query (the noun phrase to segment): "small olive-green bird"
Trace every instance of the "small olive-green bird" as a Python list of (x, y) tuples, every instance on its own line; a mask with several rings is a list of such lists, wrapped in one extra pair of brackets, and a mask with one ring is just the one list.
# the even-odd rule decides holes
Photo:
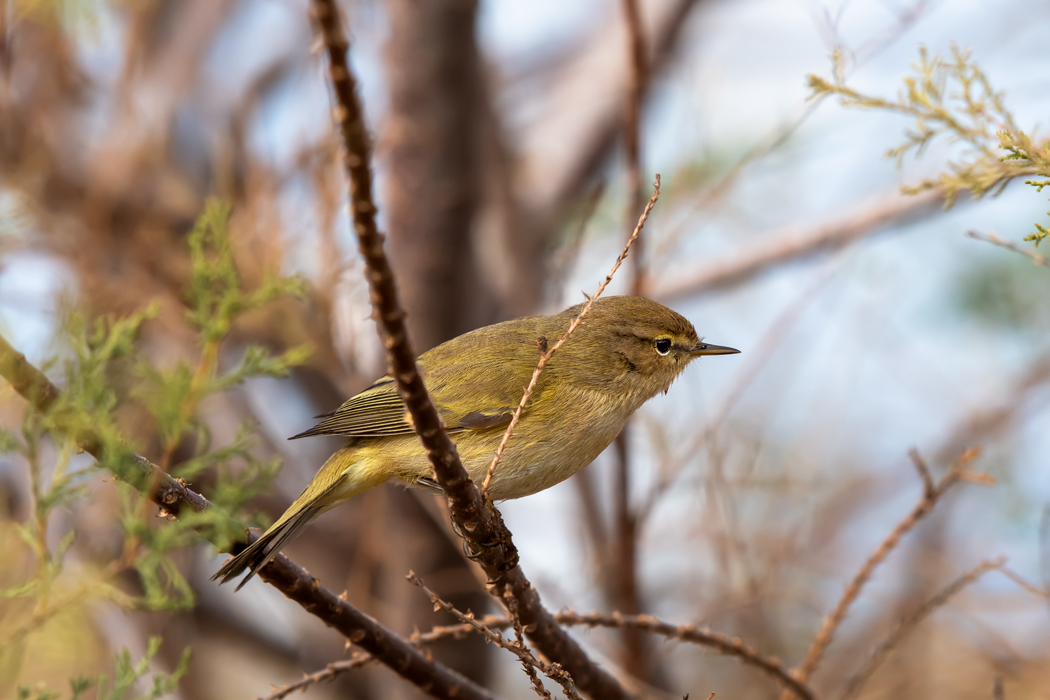
[[(643, 403), (669, 387), (690, 362), (701, 356), (735, 354), (738, 350), (702, 342), (689, 320), (661, 304), (642, 297), (622, 296), (598, 299), (580, 325), (547, 364), (492, 477), (489, 493), (494, 500), (521, 498), (556, 485), (594, 460), (615, 438), (630, 417)], [(421, 374), (469, 475), (480, 484), (542, 353), (561, 338), (582, 309), (582, 303), (556, 315), (522, 318), (477, 329), (444, 343), (423, 354), (418, 361)], [(393, 479), (415, 486), (437, 487), (428, 462), (391, 377), (387, 376), (347, 401), (316, 426), (293, 437), (336, 435), (347, 437), (343, 447), (330, 457), (300, 496), (258, 540), (225, 564), (214, 576), (224, 583), (249, 570), (242, 586), (313, 519), (347, 499)]]

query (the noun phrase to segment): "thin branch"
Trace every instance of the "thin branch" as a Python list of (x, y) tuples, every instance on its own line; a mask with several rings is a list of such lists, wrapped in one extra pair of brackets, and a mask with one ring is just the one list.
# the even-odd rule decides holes
[(762, 656), (738, 638), (734, 638), (692, 625), (673, 625), (648, 615), (627, 616), (616, 613), (605, 615), (596, 613), (584, 615), (569, 611), (557, 613), (556, 617), (561, 623), (572, 626), (580, 625), (591, 627), (620, 628), (631, 628), (677, 640), (701, 645), (738, 659), (745, 664), (760, 670), (798, 697), (807, 700), (815, 698), (812, 690), (783, 667), (779, 659)]
[(503, 453), (537, 384), (540, 374), (558, 349), (560, 349), (580, 324), (595, 302), (604, 291), (627, 256), (632, 245), (637, 239), (659, 196), (660, 190), (660, 175), (656, 174), (653, 193), (638, 221), (635, 228), (606, 278), (600, 283), (595, 294), (591, 296), (578, 316), (574, 319), (565, 333), (554, 345), (541, 355), (540, 359), (506, 430), (486, 474), (481, 490), (486, 497), (494, 472), (500, 461)]
[(1001, 238), (992, 233), (983, 234), (974, 230), (969, 230), (966, 235), (974, 239), (988, 242), (1005, 249), (1013, 251), (1030, 259), (1034, 264), (1050, 268), (1050, 260), (1038, 253), (1034, 249), (1024, 248)]
[(913, 448), (909, 451), (908, 455), (916, 468), (923, 483), (925, 498), (930, 498), (934, 497), (936, 487), (926, 462), (917, 449)]
[(1050, 598), (1050, 592), (1031, 583), (1004, 565), (997, 568), (1000, 573), (1013, 581), (1029, 593), (1044, 598)]
[[(376, 661), (375, 657), (367, 653), (358, 653), (350, 658), (330, 663), (323, 669), (306, 675), (300, 680), (276, 689), (269, 695), (261, 696), (256, 700), (282, 700), (294, 692), (304, 690), (312, 685), (329, 681), (342, 674)], [(446, 626), (437, 626), (425, 633), (415, 632), (408, 637), (408, 642), (415, 647), (425, 646), (447, 640), (461, 639), (473, 634), (474, 630), (471, 626), (463, 624)], [(488, 615), (481, 619), (482, 623), (490, 627), (509, 627), (509, 620), (500, 616)]]
[(297, 691), (303, 691), (310, 686), (334, 679), (338, 675), (363, 666), (375, 661), (375, 657), (366, 653), (356, 653), (350, 659), (329, 663), (324, 669), (306, 675), (301, 679), (278, 688), (276, 686), (272, 693), (264, 696), (260, 696), (255, 700), (282, 700)]
[(1001, 571), (1005, 561), (1004, 557), (999, 559), (983, 562), (958, 578), (925, 602), (909, 616), (898, 623), (886, 639), (874, 650), (861, 670), (851, 678), (842, 699), (849, 700), (856, 697), (862, 687), (882, 664), (893, 649), (924, 620), (937, 609), (943, 606), (964, 588), (974, 583), (987, 572), (997, 569)]
[[(259, 573), (260, 578), (272, 585), (309, 612), (418, 687), (436, 697), (451, 699), (491, 700), (492, 696), (483, 688), (439, 663), (429, 659), (400, 637), (322, 586), (318, 580), (283, 555), (276, 555)], [(0, 335), (0, 373), (37, 411), (44, 413), (56, 403), (61, 393), (48, 378), (16, 351)], [(185, 506), (196, 512), (216, 511), (208, 500), (165, 472), (142, 456), (132, 455), (132, 459), (144, 477), (137, 487), (147, 486), (147, 496), (167, 514), (177, 516)], [(71, 435), (84, 450), (103, 462), (103, 448), (96, 435)], [(214, 531), (245, 533), (244, 542), (229, 548), (232, 554), (239, 551), (256, 539), (242, 524), (230, 523)]]
[(481, 565), (492, 584), (490, 592), (501, 599), (509, 593), (515, 600), (521, 621), (537, 648), (551, 661), (560, 663), (572, 676), (579, 688), (588, 695), (610, 700), (629, 700), (628, 694), (616, 679), (592, 660), (543, 607), (538, 594), (518, 565), (518, 553), (498, 511), (487, 501), (466, 472), (434, 406), (416, 366), (415, 354), (409, 341), (393, 275), (376, 224), (370, 163), (370, 142), (356, 88), (356, 81), (347, 62), (348, 42), (341, 27), (335, 0), (313, 0), (312, 4), (320, 28), (329, 63), (329, 75), (337, 106), (332, 112), (344, 145), (344, 162), (348, 177), (354, 230), (364, 260), (374, 316), (383, 339), (389, 369), (440, 486), (444, 490), (453, 522), (475, 560)]
[[(414, 572), (410, 572), (407, 579), (426, 593), (434, 604), (436, 609), (443, 609), (480, 634), (491, 643), (514, 654), (524, 666), (538, 693), (550, 700), (550, 696), (533, 672), (538, 670), (562, 686), (570, 700), (580, 700), (571, 678), (558, 664), (549, 664), (535, 657), (521, 641), (509, 642), (498, 633), (478, 619), (471, 613), (464, 613), (442, 599), (420, 579)], [(521, 629), (515, 625), (516, 631)]]
[[(599, 627), (617, 629), (630, 628), (705, 647), (740, 660), (744, 664), (760, 670), (785, 688), (790, 689), (798, 697), (809, 700), (815, 697), (812, 690), (791, 675), (777, 658), (763, 656), (739, 639), (692, 625), (675, 625), (647, 615), (623, 615), (617, 612), (609, 614), (584, 614), (565, 611), (554, 614), (558, 622), (567, 626)], [(412, 636), (411, 641), (416, 644), (430, 644), (449, 639), (458, 639), (477, 630), (473, 624), (461, 624), (434, 628), (429, 632)], [(289, 687), (293, 690), (301, 689), (310, 684), (330, 679), (361, 665), (355, 658), (330, 664), (323, 670), (309, 676)], [(488, 615), (474, 621), (492, 630), (511, 628), (511, 619)], [(280, 700), (288, 694), (281, 692), (258, 700)]]
[[(977, 448), (965, 451), (930, 493), (924, 490), (923, 496), (909, 514), (905, 516), (865, 562), (847, 587), (831, 614), (825, 618), (807, 653), (805, 660), (792, 674), (802, 682), (807, 681), (820, 662), (826, 649), (831, 643), (838, 628), (846, 617), (849, 609), (858, 597), (876, 569), (898, 545), (903, 537), (931, 512), (936, 504), (949, 488), (959, 481), (988, 483), (989, 477), (964, 470), (965, 466), (978, 457), (980, 452)], [(781, 696), (781, 700), (790, 700), (790, 694), (786, 693)]]

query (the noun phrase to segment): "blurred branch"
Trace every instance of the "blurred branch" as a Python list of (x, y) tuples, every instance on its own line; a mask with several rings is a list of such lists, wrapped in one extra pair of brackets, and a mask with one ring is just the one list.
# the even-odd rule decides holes
[(812, 690), (786, 670), (778, 659), (762, 656), (738, 638), (734, 638), (692, 625), (673, 625), (648, 615), (627, 616), (616, 612), (608, 615), (597, 614), (582, 615), (569, 611), (557, 613), (556, 618), (565, 625), (613, 628), (630, 628), (711, 648), (725, 655), (733, 657), (764, 672), (796, 696), (805, 700), (811, 700), (815, 697)]
[[(542, 221), (554, 221), (584, 191), (617, 143), (623, 127), (622, 115), (631, 77), (622, 59), (626, 28), (616, 17), (610, 17), (608, 22), (594, 32), (588, 46), (558, 71), (556, 82), (545, 91), (555, 109), (523, 132), (518, 140), (525, 159), (520, 168), (526, 209)], [(640, 6), (645, 24), (650, 28), (647, 57), (649, 82), (667, 66), (680, 44), (692, 12), (704, 3), (700, 0), (649, 0)], [(574, 109), (558, 109), (561, 104), (572, 104)]]
[(333, 114), (345, 147), (344, 162), (348, 176), (354, 229), (366, 267), (374, 315), (382, 334), (389, 368), (439, 484), (444, 490), (452, 517), (472, 554), (492, 581), (492, 593), (498, 597), (511, 596), (529, 636), (547, 658), (562, 665), (571, 674), (578, 687), (591, 696), (611, 700), (627, 700), (629, 696), (616, 679), (590, 659), (580, 646), (570, 638), (543, 606), (539, 596), (518, 565), (518, 553), (498, 511), (485, 498), (464, 469), (454, 445), (445, 430), (418, 371), (397, 294), (397, 288), (375, 220), (376, 208), (373, 201), (369, 138), (360, 101), (356, 93), (356, 82), (347, 62), (348, 41), (343, 33), (335, 0), (314, 0), (313, 6), (329, 61), (329, 76), (337, 104)]
[[(895, 22), (875, 34), (855, 50), (849, 49), (840, 35), (837, 23), (831, 19), (826, 6), (821, 6), (821, 13), (817, 17), (817, 28), (822, 34), (840, 75), (845, 78), (894, 43), (924, 15), (930, 6), (929, 0), (917, 0), (913, 4), (896, 11)], [(770, 155), (787, 143), (817, 109), (828, 95), (824, 93), (812, 94), (796, 112), (759, 140), (749, 149), (714, 183), (690, 198), (689, 209), (695, 212), (718, 202), (731, 191), (739, 178), (749, 165)], [(669, 249), (679, 238), (686, 226), (679, 225), (675, 231), (665, 234), (658, 246), (662, 251)]]
[[(275, 587), (306, 610), (368, 652), (403, 677), (436, 697), (487, 700), (492, 697), (488, 692), (442, 665), (428, 659), (410, 644), (321, 585), (319, 581), (283, 555), (278, 555), (258, 573), (261, 578)], [(60, 392), (43, 373), (29, 363), (0, 336), (0, 374), (40, 413), (46, 412), (58, 399)], [(149, 478), (142, 482), (149, 485), (148, 497), (168, 515), (177, 516), (185, 506), (196, 512), (215, 511), (208, 500), (143, 457), (136, 455), (132, 458)], [(93, 435), (72, 435), (83, 449), (102, 461), (102, 447)], [(243, 545), (228, 548), (234, 553), (253, 541), (255, 537), (242, 525), (234, 525), (246, 535)]]
[(775, 242), (764, 241), (729, 260), (711, 265), (684, 278), (649, 284), (645, 291), (646, 295), (665, 300), (688, 298), (705, 292), (740, 285), (763, 273), (785, 264), (837, 249), (864, 237), (926, 217), (940, 210), (945, 197), (935, 189), (912, 196), (893, 195), (849, 214), (838, 220), (800, 230), (796, 227), (762, 237)]
[(1002, 574), (1013, 581), (1022, 588), (1032, 594), (1044, 598), (1050, 598), (1050, 592), (1036, 586), (1025, 579), (1015, 572), (1002, 565), (997, 568)]
[(1022, 248), (1011, 242), (1000, 238), (992, 233), (983, 234), (974, 230), (970, 230), (965, 234), (973, 239), (985, 241), (1022, 255), (1030, 259), (1034, 264), (1050, 268), (1050, 260), (1038, 253), (1032, 249)]
[[(555, 619), (562, 625), (617, 629), (629, 628), (709, 648), (721, 654), (739, 659), (743, 663), (761, 671), (800, 698), (811, 700), (816, 697), (811, 689), (793, 677), (776, 658), (763, 656), (739, 639), (692, 625), (674, 625), (648, 615), (624, 615), (618, 612), (607, 614), (594, 613), (584, 614), (568, 611), (554, 613)], [(329, 680), (340, 674), (361, 666), (370, 661), (364, 654), (350, 659), (330, 664), (324, 669), (259, 700), (280, 700), (295, 690), (300, 690), (312, 684)], [(409, 640), (418, 645), (431, 644), (450, 639), (460, 639), (479, 630), (473, 623), (435, 627), (426, 633), (416, 633)], [(486, 615), (474, 621), (492, 630), (510, 628), (513, 624), (511, 619), (493, 615)]]
[[(637, 518), (630, 503), (630, 421), (614, 440), (613, 527), (611, 538), (613, 549), (606, 560), (610, 566), (601, 574), (614, 608), (628, 614), (639, 614), (643, 609), (638, 579)], [(625, 220), (630, 223), (643, 198), (642, 179), (641, 110), (647, 81), (646, 48), (638, 0), (623, 0), (622, 5), (627, 32), (628, 80), (624, 110), (624, 145), (627, 181), (627, 210)], [(645, 637), (636, 629), (626, 627), (620, 630), (623, 644), (621, 663), (632, 675), (661, 685), (665, 683), (654, 662)], [(641, 295), (644, 287), (645, 271), (645, 247), (640, 240), (635, 248), (629, 289), (632, 295)]]
[(1005, 428), (1020, 415), (1027, 412), (1031, 406), (1025, 400), (1050, 381), (1050, 354), (1045, 354), (1036, 358), (1022, 375), (1016, 378), (1008, 390), (997, 398), (981, 400), (979, 409), (971, 413), (952, 428), (948, 436), (933, 452), (933, 460), (939, 462), (948, 461), (968, 444), (985, 442)]
[(997, 569), (1001, 571), (1005, 561), (1004, 557), (983, 562), (958, 578), (925, 602), (909, 616), (897, 624), (886, 640), (876, 647), (862, 669), (849, 680), (842, 700), (849, 700), (857, 696), (863, 686), (880, 666), (892, 650), (927, 617), (947, 602), (964, 588), (974, 583), (987, 572)]
[[(965, 470), (966, 466), (980, 455), (979, 449), (974, 448), (966, 451), (959, 457), (932, 490), (926, 489), (928, 472), (922, 459), (915, 460), (916, 467), (923, 479), (924, 491), (922, 498), (907, 516), (901, 521), (868, 558), (848, 585), (832, 613), (825, 618), (807, 653), (805, 661), (791, 673), (801, 682), (807, 681), (820, 662), (826, 649), (831, 643), (838, 628), (844, 620), (849, 609), (871, 577), (874, 571), (899, 544), (903, 537), (931, 512), (942, 496), (957, 482), (966, 481), (985, 484), (994, 483), (990, 477)], [(790, 700), (790, 693), (784, 692), (780, 700)]]
[(477, 4), (475, 0), (416, 3), (410, 0), (385, 0), (391, 30), (384, 54), (390, 104), (382, 139), (384, 160), (390, 174), (384, 180), (390, 252), (400, 279), (401, 302), (408, 315), (408, 325), (419, 352), (492, 321), (497, 296), (487, 289), (472, 243), (473, 226), (481, 198), (478, 145), (481, 100), (485, 98), (475, 33)]
[(748, 358), (744, 366), (736, 372), (732, 386), (724, 393), (721, 402), (701, 429), (695, 432), (695, 437), (676, 455), (661, 458), (657, 477), (646, 498), (637, 510), (638, 519), (643, 522), (651, 515), (657, 505), (694, 458), (698, 457), (705, 446), (710, 447), (717, 433), (724, 424), (738, 402), (788, 337), (791, 330), (811, 304), (819, 298), (821, 290), (835, 277), (838, 267), (826, 272), (814, 283), (801, 290), (796, 298), (788, 304), (767, 328), (752, 350), (747, 353)]

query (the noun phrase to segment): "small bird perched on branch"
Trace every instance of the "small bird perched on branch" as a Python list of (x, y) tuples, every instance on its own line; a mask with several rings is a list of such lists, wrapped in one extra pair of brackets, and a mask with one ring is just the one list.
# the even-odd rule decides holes
[[(702, 342), (689, 320), (665, 306), (642, 297), (624, 296), (597, 299), (581, 324), (547, 364), (490, 481), (489, 495), (496, 500), (520, 498), (554, 486), (589, 464), (614, 440), (632, 414), (645, 402), (668, 387), (692, 360), (704, 355), (735, 354), (739, 350)], [(425, 352), (418, 360), (420, 372), (468, 473), (475, 482), (481, 483), (541, 356), (563, 336), (584, 305), (580, 304), (555, 315), (517, 319), (473, 330)], [(320, 514), (356, 495), (395, 478), (410, 485), (436, 487), (429, 464), (392, 379), (388, 375), (348, 401), (314, 427), (290, 439), (324, 434), (346, 436), (344, 446), (329, 458), (294, 504), (255, 542), (225, 564), (213, 578), (226, 583), (247, 569), (251, 571), (241, 586)]]

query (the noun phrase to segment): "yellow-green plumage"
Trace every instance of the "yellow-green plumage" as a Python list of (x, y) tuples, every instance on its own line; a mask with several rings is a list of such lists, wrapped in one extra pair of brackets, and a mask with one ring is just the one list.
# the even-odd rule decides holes
[[(690, 361), (703, 354), (730, 354), (738, 351), (701, 343), (691, 323), (663, 305), (641, 297), (611, 297), (597, 300), (582, 323), (544, 369), (489, 486), (491, 497), (498, 500), (527, 496), (557, 484), (588, 464), (613, 441), (633, 412), (658, 392), (665, 391)], [(418, 361), (420, 371), (471, 478), (480, 484), (542, 353), (561, 338), (583, 306), (577, 305), (557, 315), (517, 319), (470, 331), (423, 354)], [(394, 478), (412, 485), (430, 484), (431, 471), (424, 452), (408, 420), (394, 380), (388, 376), (351, 399), (315, 427), (294, 437), (335, 434), (348, 437), (343, 447), (330, 457), (301, 495), (259, 540), (224, 565), (214, 577), (226, 582), (249, 568), (253, 574), (315, 517), (347, 499)]]

